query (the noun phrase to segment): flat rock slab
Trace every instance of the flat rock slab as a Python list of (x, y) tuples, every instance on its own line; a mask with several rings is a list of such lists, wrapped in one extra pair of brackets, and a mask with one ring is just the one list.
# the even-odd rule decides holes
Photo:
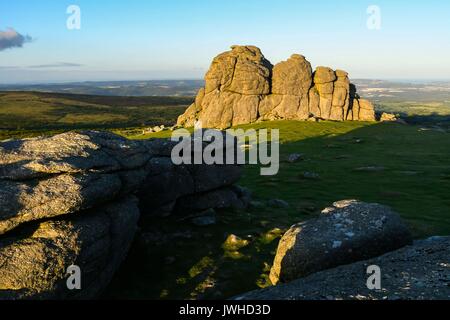
[[(234, 298), (236, 300), (446, 300), (450, 299), (450, 237), (438, 237), (420, 241), (415, 244), (370, 260), (355, 263), (320, 272), (298, 280), (266, 289), (248, 293)], [(370, 275), (367, 274), (367, 268), (373, 265), (379, 266), (381, 270), (381, 290), (368, 290), (367, 281)]]

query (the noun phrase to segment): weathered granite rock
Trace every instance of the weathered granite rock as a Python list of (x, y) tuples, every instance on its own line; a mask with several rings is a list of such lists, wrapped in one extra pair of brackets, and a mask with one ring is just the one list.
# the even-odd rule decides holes
[[(135, 233), (139, 213), (137, 194), (142, 214), (171, 214), (185, 196), (203, 202), (203, 196), (207, 195), (214, 200), (213, 195), (230, 189), (238, 202), (243, 204), (245, 197), (242, 189), (232, 186), (241, 176), (240, 166), (213, 165), (174, 165), (171, 159), (172, 150), (176, 143), (168, 140), (159, 139), (136, 142), (110, 133), (91, 131), (71, 132), (49, 137), (0, 142), (0, 299), (61, 299), (78, 298), (82, 299), (96, 297), (106, 286), (126, 255)], [(66, 269), (73, 264), (79, 266), (82, 272), (82, 291), (66, 290)], [(206, 204), (208, 208), (224, 207), (227, 202), (216, 200)]]
[(39, 138), (15, 141), (0, 142), (0, 235), (16, 227), (22, 223), (74, 213), (112, 200), (122, 195), (136, 191), (146, 176), (146, 172), (141, 170), (149, 159), (150, 155), (144, 146), (109, 133), (101, 132), (93, 132), (75, 133), (71, 132), (47, 138)]
[[(450, 300), (450, 237), (435, 237), (423, 241), (419, 241), (414, 244), (376, 258), (351, 264), (320, 272), (292, 282), (245, 294), (235, 297), (236, 300)], [(367, 273), (368, 266), (380, 266), (381, 274), (381, 290), (369, 290), (367, 286), (368, 279), (371, 274)]]
[[(374, 108), (371, 102), (367, 100), (363, 99), (358, 99), (359, 107), (359, 113), (358, 120), (363, 121), (374, 121), (375, 117), (375, 113)], [(355, 117), (355, 113), (354, 112), (353, 117)]]
[(165, 206), (176, 201), (183, 196), (210, 191), (231, 185), (241, 178), (242, 169), (238, 166), (218, 165), (211, 166), (203, 165), (174, 165), (170, 158), (172, 149), (176, 143), (166, 140), (158, 139), (140, 142), (132, 141), (110, 133), (93, 131), (78, 133), (70, 132), (51, 137), (5, 142), (0, 143), (0, 236), (23, 223), (75, 213), (105, 203), (124, 195), (138, 192), (142, 204), (147, 205), (157, 211), (160, 206)]
[(221, 54), (214, 59), (210, 69), (206, 76), (205, 94), (209, 93), (215, 90), (238, 93), (246, 95), (257, 95), (268, 94), (270, 90), (270, 77), (272, 66), (264, 57), (259, 48), (252, 46), (232, 46), (232, 50)]
[(395, 122), (399, 120), (395, 114), (387, 113), (382, 113), (381, 118), (380, 116), (380, 121), (383, 122)]
[(280, 282), (288, 282), (311, 274), (320, 271), (381, 255), (387, 252), (395, 250), (411, 243), (412, 239), (409, 231), (398, 214), (394, 213), (390, 208), (377, 204), (369, 204), (352, 200), (346, 200), (334, 203), (333, 207), (323, 210), (321, 217), (295, 225), (281, 239), (270, 275), (270, 279), (273, 284)]
[(288, 61), (281, 62), (274, 66), (273, 70), (272, 85), (272, 94), (285, 95), (303, 96), (307, 94), (312, 84), (312, 71), (311, 64), (302, 56), (294, 53)]
[(286, 61), (281, 62), (273, 67), (269, 61), (265, 59), (260, 50), (253, 46), (233, 46), (232, 50), (221, 54), (215, 58), (205, 78), (206, 82), (205, 87), (200, 90), (195, 101), (178, 120), (178, 126), (191, 127), (199, 120), (204, 127), (222, 129), (237, 125), (251, 123), (261, 120), (275, 120), (279, 119), (306, 120), (313, 118), (339, 121), (350, 120), (375, 121), (375, 114), (373, 106), (366, 100), (357, 100), (356, 89), (350, 82), (347, 72), (340, 70), (335, 71), (327, 67), (317, 67), (314, 73), (309, 62), (302, 55), (294, 54)]
[(204, 127), (213, 128), (227, 128), (234, 125), (249, 123), (256, 121), (258, 117), (258, 108), (262, 96), (270, 93), (272, 65), (264, 57), (259, 49), (253, 46), (233, 46), (231, 51), (223, 53), (215, 58), (205, 78), (205, 88), (200, 91), (193, 106), (190, 107), (185, 114), (180, 117), (179, 124), (189, 127), (193, 126), (196, 120), (201, 121)]
[[(82, 212), (75, 216), (35, 223), (23, 227), (13, 234), (0, 239), (0, 299), (88, 299), (97, 297), (107, 285), (125, 257), (135, 234), (139, 213), (137, 206), (137, 199), (132, 197), (125, 198), (97, 208)], [(79, 266), (81, 271), (81, 290), (69, 290), (66, 283), (68, 275), (66, 274), (67, 268), (73, 265)]]

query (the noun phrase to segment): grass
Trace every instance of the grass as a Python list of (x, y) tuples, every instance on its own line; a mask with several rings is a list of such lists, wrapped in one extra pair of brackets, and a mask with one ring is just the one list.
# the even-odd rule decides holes
[[(220, 212), (217, 224), (206, 228), (196, 227), (176, 217), (157, 219), (143, 215), (140, 225), (141, 229), (126, 261), (105, 294), (105, 298), (156, 299), (209, 299), (224, 298), (269, 285), (268, 276), (280, 235), (292, 224), (316, 217), (323, 208), (338, 200), (354, 198), (364, 201), (381, 203), (391, 206), (407, 221), (417, 238), (433, 235), (450, 235), (450, 152), (449, 125), (439, 125), (442, 130), (432, 129), (438, 123), (448, 124), (449, 105), (406, 102), (383, 103), (382, 110), (404, 114), (422, 125), (379, 124), (355, 122), (324, 122), (316, 123), (291, 121), (271, 122), (241, 126), (241, 128), (268, 128), (281, 129), (281, 165), (279, 174), (273, 177), (260, 177), (258, 166), (247, 166), (240, 183), (253, 191), (255, 200), (263, 202), (272, 199), (283, 199), (291, 205), (287, 209), (260, 208), (237, 212), (227, 211)], [(142, 135), (142, 127), (165, 124), (171, 126), (193, 98), (159, 97), (110, 97), (46, 93), (0, 92), (0, 139), (30, 137), (44, 134), (49, 135), (75, 129), (107, 129), (132, 139), (165, 138), (171, 136), (171, 131)], [(238, 235), (247, 245), (232, 249), (224, 243), (230, 234)], [(294, 164), (284, 161), (290, 153), (303, 153), (304, 160)], [(304, 179), (303, 172), (318, 174), (319, 179)], [(354, 169), (381, 166), (383, 170), (367, 171)], [(420, 130), (431, 123), (432, 130)], [(150, 242), (144, 240), (156, 236), (157, 240)]]
[(119, 128), (161, 125), (173, 125), (178, 117), (194, 99), (190, 97), (120, 97), (98, 96), (30, 92), (0, 92), (0, 138), (10, 136), (18, 136), (22, 132), (32, 130), (40, 132), (55, 130), (62, 130), (104, 128)]
[[(241, 128), (269, 128), (280, 129), (281, 139), (281, 166), (279, 174), (273, 177), (260, 177), (258, 166), (247, 166), (240, 184), (251, 189), (256, 200), (265, 201), (276, 198), (286, 200), (291, 206), (286, 209), (274, 209), (267, 207), (238, 212), (220, 212), (218, 224), (205, 228), (195, 227), (174, 217), (163, 219), (145, 218), (141, 221), (142, 235), (161, 233), (167, 235), (156, 242), (145, 243), (145, 236), (138, 236), (127, 261), (116, 277), (105, 296), (112, 298), (121, 297), (143, 299), (209, 299), (226, 298), (251, 290), (270, 285), (268, 275), (280, 235), (292, 224), (316, 217), (321, 210), (337, 200), (356, 199), (389, 205), (403, 217), (411, 227), (416, 238), (432, 235), (450, 235), (450, 151), (449, 133), (434, 131), (422, 131), (420, 126), (408, 126), (389, 123), (377, 124), (354, 122), (343, 123), (329, 122), (311, 123), (307, 122), (281, 121), (242, 126)], [(230, 233), (249, 241), (249, 245), (235, 251), (229, 250), (223, 245)], [(305, 160), (293, 164), (283, 161), (290, 153), (303, 153)], [(302, 179), (303, 172), (319, 173), (320, 179)], [(363, 167), (384, 167), (375, 171), (354, 170)], [(168, 137), (170, 131), (144, 137)]]

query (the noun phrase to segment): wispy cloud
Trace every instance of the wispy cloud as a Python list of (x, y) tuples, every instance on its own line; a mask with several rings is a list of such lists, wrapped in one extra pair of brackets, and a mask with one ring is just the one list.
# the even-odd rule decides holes
[(24, 44), (32, 41), (34, 39), (28, 35), (23, 35), (19, 33), (15, 30), (11, 28), (9, 28), (5, 31), (0, 31), (0, 51), (13, 48), (19, 48), (23, 47)]
[(64, 62), (58, 62), (60, 63), (46, 64), (39, 65), (21, 66), (0, 66), (0, 69), (6, 70), (11, 69), (11, 70), (18, 69), (44, 69), (65, 68), (70, 68), (83, 67), (84, 65), (76, 63)]
[(15, 66), (0, 66), (0, 70), (6, 70), (11, 69), (11, 70), (15, 69), (19, 69), (21, 67)]
[(28, 66), (27, 68), (37, 69), (56, 68), (62, 68), (60, 67), (67, 68), (76, 67), (80, 67), (84, 66), (82, 64), (65, 62), (58, 62), (60, 63), (48, 64), (36, 65)]

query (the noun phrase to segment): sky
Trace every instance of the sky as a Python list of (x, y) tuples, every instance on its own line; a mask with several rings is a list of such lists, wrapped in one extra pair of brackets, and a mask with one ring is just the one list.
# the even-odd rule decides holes
[[(391, 0), (318, 0), (312, 1), (290, 0), (118, 0), (39, 0), (0, 0), (0, 83), (29, 83), (112, 80), (197, 79), (203, 78), (213, 57), (237, 44), (259, 46), (268, 60), (274, 64), (287, 59), (292, 53), (299, 53), (307, 57), (314, 67), (320, 65), (347, 70), (352, 78), (381, 79), (411, 79), (450, 80), (450, 1), (434, 0), (421, 1)], [(71, 4), (80, 7), (80, 29), (69, 29), (66, 22), (72, 15), (66, 11)], [(376, 6), (380, 12), (368, 11), (369, 6)]]

